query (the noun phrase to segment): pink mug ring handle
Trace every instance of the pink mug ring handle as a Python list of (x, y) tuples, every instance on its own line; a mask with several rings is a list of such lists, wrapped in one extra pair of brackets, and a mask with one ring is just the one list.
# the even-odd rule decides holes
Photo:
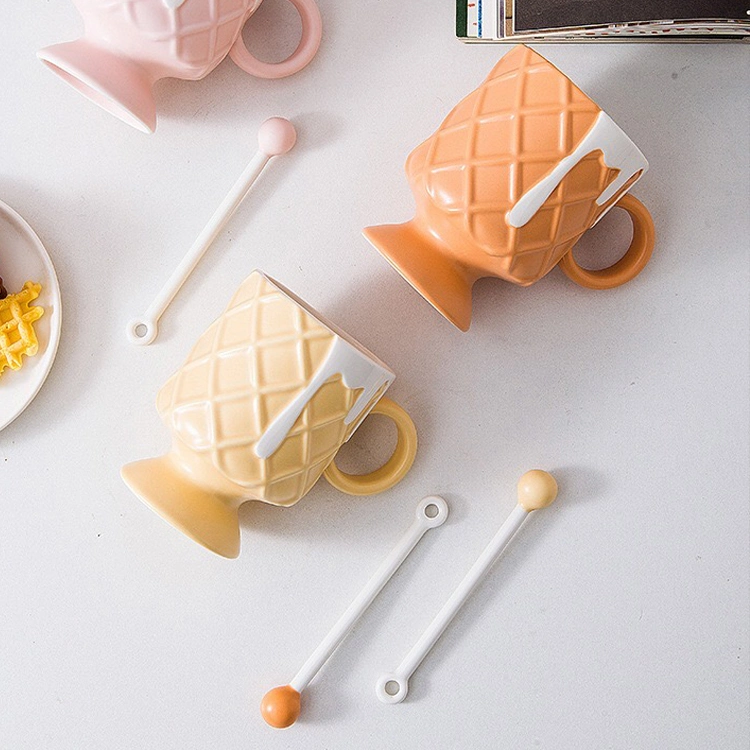
[(296, 73), (305, 67), (315, 55), (320, 45), (322, 34), (322, 22), (319, 10), (315, 0), (288, 0), (296, 7), (302, 22), (302, 31), (299, 45), (289, 58), (277, 63), (270, 63), (259, 60), (249, 52), (240, 33), (229, 53), (233, 62), (246, 72), (254, 76), (267, 79), (282, 78)]

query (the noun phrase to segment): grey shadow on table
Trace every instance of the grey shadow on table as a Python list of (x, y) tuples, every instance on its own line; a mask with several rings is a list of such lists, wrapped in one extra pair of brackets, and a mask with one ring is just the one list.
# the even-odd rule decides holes
[[(502, 590), (506, 581), (525, 575), (525, 563), (553, 532), (558, 515), (566, 512), (565, 507), (574, 504), (592, 504), (603, 501), (609, 486), (606, 476), (594, 468), (577, 465), (549, 469), (559, 484), (559, 498), (550, 508), (533, 513), (472, 594), (409, 681), (409, 691), (405, 702), (427, 699), (434, 692), (432, 685), (439, 682), (445, 684), (452, 680), (460, 683), (462, 678), (451, 674), (444, 667), (446, 657), (462, 639), (487, 639), (487, 632), (479, 632), (479, 619), (489, 608), (497, 612), (499, 621), (510, 619), (514, 616), (503, 601)], [(495, 532), (489, 529), (486, 539), (477, 540), (475, 554), (465, 571), (458, 574), (446, 590), (442, 602), (448, 598)], [(389, 668), (395, 667), (413, 645), (414, 640), (402, 645)], [(421, 626), (420, 634), (438, 612), (437, 608)], [(518, 696), (506, 696), (513, 699)]]
[[(502, 335), (501, 327), (507, 322), (506, 313), (514, 317), (525, 308), (530, 309), (544, 299), (553, 295), (563, 310), (570, 302), (570, 297), (582, 292), (592, 295), (592, 302), (597, 294), (607, 294), (615, 290), (596, 291), (584, 289), (566, 277), (560, 269), (555, 267), (544, 277), (531, 286), (522, 287), (499, 278), (482, 278), (474, 286), (472, 296), (472, 325), (468, 335)], [(597, 225), (584, 233), (573, 249), (575, 259), (582, 267), (592, 269), (608, 267), (618, 261), (626, 251), (632, 239), (632, 224), (628, 215), (622, 210), (613, 210)], [(654, 274), (665, 272), (674, 262), (669, 253), (660, 252), (662, 245), (666, 248), (668, 232), (668, 220), (655, 219), (658, 234), (652, 259), (640, 275), (623, 286), (624, 291), (632, 284), (652, 284)]]
[[(401, 393), (400, 383), (410, 381), (409, 371), (415, 369), (438, 373), (443, 364), (432, 357), (432, 352), (436, 351), (433, 340), (448, 335), (460, 343), (461, 332), (444, 318), (382, 259), (382, 270), (360, 281), (351, 280), (340, 288), (342, 292), (320, 311), (391, 366), (397, 375), (395, 393)], [(378, 254), (361, 236), (362, 246), (358, 251)]]
[[(186, 308), (200, 304), (205, 300), (216, 299), (207, 288), (212, 279), (206, 275), (206, 266), (227, 253), (246, 253), (252, 257), (256, 251), (252, 233), (253, 219), (264, 203), (283, 204), (286, 196), (292, 195), (294, 182), (294, 161), (298, 154), (294, 148), (290, 153), (272, 161), (266, 168), (255, 185), (208, 249), (196, 268), (183, 285), (159, 321), (159, 336), (156, 343), (168, 341), (176, 335), (184, 321)], [(168, 278), (170, 273), (180, 262), (255, 152), (257, 147), (254, 141), (248, 145), (246, 162), (237, 165), (236, 170), (227, 177), (226, 184), (214, 195), (206, 196), (205, 209), (200, 215), (191, 219), (189, 226), (181, 225), (173, 229), (169, 247), (169, 262), (162, 278), (153, 277), (138, 286), (141, 296), (136, 303), (141, 309), (134, 308), (128, 318), (132, 318), (145, 311)], [(223, 291), (218, 294), (220, 301), (215, 310), (216, 317), (220, 314), (226, 295), (226, 283)], [(169, 217), (162, 215), (159, 220), (162, 225), (170, 225)], [(149, 235), (144, 228), (144, 243), (149, 242)], [(127, 321), (120, 320), (123, 336)], [(243, 241), (234, 243), (237, 236), (242, 236)], [(258, 264), (250, 263), (248, 272)]]
[[(715, 60), (717, 53), (725, 58), (727, 71), (740, 70), (745, 61), (743, 45), (731, 44), (678, 44), (621, 45), (628, 53), (611, 64), (607, 45), (592, 45), (586, 52), (602, 62), (589, 80), (575, 81), (625, 132), (643, 152), (649, 162), (649, 170), (630, 192), (645, 204), (654, 219), (656, 234), (655, 252), (642, 276), (680, 273), (682, 264), (695, 265), (715, 274), (713, 255), (699, 244), (675, 246), (673, 236), (682, 234), (687, 226), (722, 221), (703, 209), (706, 174), (717, 171), (716, 164), (732, 165), (732, 157), (728, 144), (737, 150), (735, 158), (742, 152), (742, 138), (720, 138), (722, 130), (735, 136), (736, 127), (725, 115), (718, 99), (715, 108), (701, 108), (698, 121), (691, 118), (691, 108), (695, 113), (696, 92), (720, 90), (723, 82), (715, 80), (715, 68), (703, 61)], [(611, 229), (611, 217), (625, 216), (623, 211), (612, 212), (602, 223), (603, 240)], [(571, 284), (560, 271), (555, 271), (548, 277), (555, 284)], [(675, 184), (688, 187), (689, 193), (684, 190), (675, 195)], [(580, 256), (583, 265), (594, 256)], [(618, 236), (614, 242), (622, 248), (622, 237)], [(591, 262), (590, 267), (597, 267), (606, 263)], [(586, 241), (585, 235), (575, 256)], [(564, 70), (575, 78), (574, 71)], [(598, 227), (586, 234), (597, 233)]]
[[(359, 672), (358, 666), (388, 613), (404, 607), (401, 581), (408, 581), (423, 562), (422, 558), (433, 545), (443, 543), (438, 534), (427, 533), (403, 563), (303, 693), (301, 714), (297, 723), (324, 724), (337, 723), (354, 713), (354, 702), (345, 691), (347, 676)], [(249, 522), (261, 533), (299, 534), (313, 539), (318, 546), (321, 542), (347, 544), (358, 549), (359, 542), (342, 537), (339, 525), (327, 513), (325, 519), (312, 509), (309, 495), (296, 506), (302, 513), (294, 514), (295, 507), (288, 509), (289, 523), (282, 528), (274, 523), (274, 517), (285, 510), (258, 503), (249, 503), (259, 512), (241, 513), (241, 526)], [(391, 538), (378, 545), (381, 549), (371, 555), (372, 561), (361, 571), (359, 585), (355, 584), (338, 608), (329, 608), (329, 617), (317, 635), (314, 646), (322, 639), (389, 553), (409, 524), (417, 496), (412, 490), (401, 492), (401, 497), (410, 499), (399, 510), (404, 526)], [(384, 511), (377, 508), (377, 497), (365, 498), (350, 498), (355, 504), (351, 510), (359, 517), (368, 510), (360, 504), (370, 502), (375, 518), (363, 518), (358, 527), (364, 536), (369, 536), (368, 529)], [(456, 522), (454, 510), (459, 505), (453, 495), (441, 493), (449, 503), (452, 513), (445, 526)], [(253, 542), (243, 527), (243, 544), (249, 548)], [(299, 653), (299, 667), (310, 654)], [(322, 533), (317, 523), (322, 523), (326, 533)]]
[[(266, 168), (256, 184), (208, 250), (166, 311), (159, 323), (159, 341), (168, 341), (175, 336), (180, 327), (186, 308), (209, 296), (206, 286), (209, 282), (201, 267), (226, 253), (244, 253), (248, 255), (248, 273), (253, 268), (263, 266), (258, 248), (268, 242), (268, 238), (253, 238), (253, 219), (264, 203), (269, 202), (278, 206), (280, 221), (283, 214), (283, 206), (292, 200), (295, 192), (294, 183), (295, 162), (304, 156), (303, 151), (324, 147), (335, 140), (342, 126), (335, 117), (324, 112), (307, 112), (293, 118), (298, 134), (298, 144), (290, 153), (272, 161)], [(171, 262), (176, 266), (207, 222), (245, 166), (245, 162), (237, 165), (235, 172), (228, 176), (224, 191), (206, 198), (205, 214), (196, 217), (189, 227), (181, 225), (174, 230), (169, 252), (174, 256)], [(153, 278), (138, 286), (146, 295), (139, 302), (144, 312), (168, 277), (168, 270), (163, 279)], [(256, 150), (255, 134), (248, 133), (247, 163), (252, 157)], [(168, 223), (163, 214), (158, 220), (162, 223)], [(242, 242), (235, 243), (236, 237), (242, 237)], [(147, 233), (143, 242), (149, 242)], [(222, 309), (216, 308), (216, 316)], [(126, 323), (121, 321), (123, 330)], [(135, 310), (130, 317), (135, 317)]]
[[(204, 78), (195, 82), (171, 78), (158, 81), (155, 88), (157, 115), (160, 119), (191, 119), (197, 117), (216, 121), (216, 125), (224, 125), (230, 122), (234, 128), (240, 122), (251, 122), (267, 109), (264, 101), (279, 94), (291, 96), (300, 85), (310, 85), (315, 78), (320, 52), (308, 67), (290, 77), (279, 79), (262, 79), (248, 74), (234, 64), (229, 56)], [(283, 0), (265, 0), (245, 26), (243, 36), (250, 51), (260, 59), (272, 62), (286, 58), (295, 50), (301, 33), (301, 21), (293, 6)], [(287, 113), (280, 112), (267, 114), (283, 115)]]
[[(431, 406), (418, 388), (400, 387), (400, 377), (406, 385), (410, 380), (405, 373), (408, 366), (426, 366), (421, 356), (429, 347), (421, 322), (411, 315), (412, 325), (404, 327), (400, 316), (404, 313), (402, 302), (408, 287), (396, 274), (389, 274), (386, 269), (384, 278), (371, 280), (378, 290), (377, 295), (362, 294), (362, 290), (351, 284), (343, 289), (343, 295), (319, 311), (389, 364), (397, 374), (397, 380), (387, 394), (405, 408), (415, 422), (421, 446), (429, 446), (438, 428), (433, 422)], [(387, 492), (363, 498), (344, 495), (331, 487), (322, 476), (300, 503), (288, 508), (279, 508), (260, 502), (245, 503), (240, 510), (240, 524), (243, 530), (287, 537), (301, 535), (319, 542), (331, 542), (340, 538), (337, 529), (338, 523), (345, 524), (352, 518), (360, 518), (363, 528), (370, 521), (374, 522), (393, 499), (409, 491), (419, 474), (420, 454), (423, 449), (418, 448), (414, 466), (403, 481)], [(393, 435), (389, 435), (390, 426), (381, 416), (368, 418), (342, 449), (342, 469), (356, 474), (371, 471), (386, 460)], [(415, 294), (407, 306), (424, 306), (422, 313), (430, 325), (440, 323), (439, 317)], [(399, 337), (385, 335), (394, 330), (399, 330)]]
[[(241, 123), (252, 123), (273, 115), (288, 116), (296, 122), (294, 107), (295, 95), (302, 88), (316, 87), (328, 74), (352, 90), (353, 105), (357, 96), (367, 98), (370, 81), (348, 81), (367, 69), (361, 62), (374, 60), (408, 41), (409, 29), (405, 24), (368, 24), (367, 32), (358, 36), (354, 45), (339, 19), (340, 13), (328, 8), (329, 2), (318, 0), (323, 22), (323, 38), (316, 56), (306, 68), (290, 76), (279, 79), (262, 79), (248, 74), (239, 68), (228, 56), (206, 77), (196, 82), (170, 78), (157, 82), (155, 89), (157, 115), (160, 120), (185, 120), (197, 117), (234, 129)], [(260, 59), (271, 62), (280, 61), (294, 52), (300, 38), (301, 24), (298, 13), (287, 0), (265, 0), (245, 25), (243, 37), (249, 50)], [(291, 102), (288, 111), (268, 112), (268, 102), (280, 100)], [(348, 44), (353, 54), (342, 66), (341, 52)]]
[[(656, 241), (654, 253), (642, 276), (647, 279), (649, 273), (671, 262), (660, 250), (671, 245), (670, 237), (674, 228), (674, 217), (670, 209), (675, 201), (667, 177), (685, 158), (678, 138), (665, 139), (658, 134), (672, 126), (671, 116), (664, 104), (669, 97), (672, 80), (665, 71), (691, 54), (685, 50), (696, 45), (663, 45), (662, 55), (675, 58), (671, 65), (664, 59), (665, 69), (655, 69), (652, 56), (641, 55), (637, 43), (626, 58), (613, 65), (603, 65), (593, 81), (584, 88), (586, 92), (625, 132), (642, 151), (649, 162), (649, 169), (630, 192), (645, 204), (655, 221)], [(598, 268), (610, 265), (620, 257), (628, 245), (632, 234), (630, 221), (625, 212), (618, 210), (611, 212), (601, 223), (584, 235), (575, 248), (575, 259), (587, 268)], [(659, 102), (656, 114), (643, 115), (645, 102)], [(557, 269), (554, 274), (554, 282), (573, 284)], [(599, 53), (606, 59), (606, 48)], [(672, 46), (674, 51), (666, 50)]]
[[(303, 694), (303, 707), (299, 723), (306, 722), (317, 724), (337, 722), (353, 714), (354, 701), (347, 698), (343, 688), (349, 675), (356, 674), (371, 687), (371, 699), (375, 701), (375, 676), (362, 669), (361, 665), (366, 654), (371, 654), (371, 644), (376, 641), (390, 615), (394, 613), (405, 612), (408, 606), (403, 590), (404, 586), (424, 564), (424, 558), (433, 546), (446, 543), (438, 534), (428, 532), (387, 584)], [(440, 493), (447, 501), (452, 513), (443, 526), (447, 527), (458, 522), (454, 512), (457, 507), (469, 505), (450, 493)], [(366, 574), (363, 584), (376, 569), (379, 559)], [(331, 627), (341, 613), (331, 612)], [(382, 551), (382, 559), (390, 552), (389, 548)], [(359, 590), (351, 592), (352, 600)], [(387, 654), (386, 659), (393, 655)]]
[[(111, 324), (113, 313), (112, 297), (106, 293), (107, 284), (115, 282), (111, 277), (112, 259), (106, 254), (86, 247), (83, 253), (69, 238), (75, 236), (76, 227), (92, 212), (107, 215), (108, 205), (97, 205), (97, 197), (62, 193), (48, 194), (39, 187), (2, 177), (0, 181), (0, 197), (26, 220), (40, 239), (51, 259), (58, 278), (62, 301), (62, 321), (61, 336), (56, 358), (48, 377), (35, 399), (17, 419), (3, 430), (1, 439), (31, 440), (50, 423), (51, 415), (58, 417), (77, 403), (96, 379), (100, 368), (101, 341), (112, 335)], [(101, 291), (91, 284), (91, 279), (101, 279)], [(65, 373), (76, 371), (76, 377), (65, 377)], [(95, 310), (86, 308), (96, 302)]]
[[(418, 450), (414, 465), (402, 482), (383, 493), (362, 497), (346, 495), (333, 488), (322, 476), (305, 497), (291, 507), (279, 507), (256, 501), (245, 502), (240, 508), (239, 520), (245, 544), (251, 546), (253, 535), (308, 539), (316, 545), (343, 543), (352, 543), (352, 539), (342, 541), (341, 528), (354, 528), (366, 539), (368, 526), (377, 523), (384, 513), (389, 513), (396, 507), (401, 514), (404, 498), (413, 497), (416, 506), (422, 484), (419, 480), (420, 455)], [(371, 425), (367, 419), (350, 441), (357, 445), (345, 445), (341, 450), (347, 452), (347, 462), (342, 462), (343, 470), (353, 473), (365, 473), (384, 463), (392, 450), (391, 435), (386, 431), (391, 428), (382, 417), (373, 417)], [(408, 405), (410, 413), (425, 416), (415, 417), (421, 437), (434, 431), (429, 416), (429, 405), (419, 402), (414, 397)], [(376, 435), (378, 440), (368, 447), (368, 438), (374, 439)]]

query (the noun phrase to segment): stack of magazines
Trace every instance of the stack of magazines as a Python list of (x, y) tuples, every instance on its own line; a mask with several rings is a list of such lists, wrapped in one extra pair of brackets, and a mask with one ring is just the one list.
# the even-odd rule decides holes
[(549, 41), (634, 40), (638, 41), (672, 39), (679, 41), (700, 40), (750, 40), (750, 0), (456, 0), (456, 35), (464, 41)]

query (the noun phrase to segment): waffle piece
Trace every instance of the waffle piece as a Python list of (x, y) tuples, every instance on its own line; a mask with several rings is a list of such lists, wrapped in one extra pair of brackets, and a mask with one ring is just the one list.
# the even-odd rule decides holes
[(38, 297), (42, 289), (41, 285), (28, 281), (20, 292), (8, 295), (5, 299), (0, 300), (0, 376), (6, 367), (16, 370), (20, 369), (23, 363), (22, 359), (23, 355), (32, 356), (37, 354), (39, 345), (33, 324), (42, 317), (44, 310), (40, 306), (29, 307), (29, 303)]

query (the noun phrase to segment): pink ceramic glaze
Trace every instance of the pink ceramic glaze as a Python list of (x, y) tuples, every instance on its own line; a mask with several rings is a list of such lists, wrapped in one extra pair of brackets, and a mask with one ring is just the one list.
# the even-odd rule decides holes
[(77, 90), (106, 110), (140, 130), (152, 132), (156, 125), (156, 111), (152, 88), (155, 81), (167, 77), (195, 80), (203, 78), (229, 54), (237, 65), (252, 75), (264, 78), (279, 78), (293, 74), (307, 65), (316, 53), (321, 39), (322, 23), (315, 0), (290, 0), (299, 12), (302, 22), (301, 40), (295, 52), (287, 59), (278, 63), (266, 63), (254, 58), (244, 45), (241, 33), (245, 23), (261, 4), (262, 0), (73, 0), (84, 20), (85, 32), (81, 39), (44, 48), (37, 55), (47, 66)]

